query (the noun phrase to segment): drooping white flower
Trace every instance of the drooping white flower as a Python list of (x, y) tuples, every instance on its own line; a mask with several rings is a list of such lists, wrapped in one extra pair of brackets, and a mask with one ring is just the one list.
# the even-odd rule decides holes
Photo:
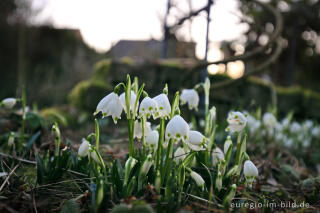
[(182, 147), (178, 147), (174, 153), (174, 159), (177, 164), (178, 164), (184, 160), (186, 156), (186, 154), (183, 148)]
[(244, 176), (247, 178), (253, 178), (258, 177), (258, 170), (255, 165), (254, 165), (252, 161), (248, 160), (246, 162), (245, 160), (244, 166), (243, 170), (244, 169), (243, 173), (244, 171)]
[(7, 176), (9, 174), (6, 172), (0, 172), (0, 178), (3, 177)]
[(2, 99), (2, 103), (5, 108), (10, 109), (14, 107), (17, 101), (17, 99), (13, 98), (7, 98), (3, 100)]
[(158, 145), (159, 136), (159, 132), (156, 130), (154, 130), (150, 132), (146, 135), (145, 143), (146, 141), (147, 146), (151, 147), (151, 148), (156, 150)]
[(117, 120), (121, 118), (121, 115), (123, 108), (120, 101), (119, 96), (115, 93), (113, 92), (106, 96), (98, 103), (96, 111), (94, 114), (98, 114), (101, 110), (103, 117), (112, 116), (114, 123), (117, 123)]
[(301, 125), (297, 122), (293, 122), (290, 126), (290, 132), (296, 134), (299, 132), (300, 132), (301, 128)]
[(171, 106), (167, 96), (168, 95), (162, 94), (159, 95), (153, 98), (157, 103), (158, 107), (158, 110), (156, 114), (156, 117), (164, 118), (168, 118), (170, 116), (171, 110)]
[(224, 144), (224, 153), (226, 154), (229, 148), (232, 143), (231, 137), (229, 136), (228, 135), (227, 139)]
[(284, 128), (288, 128), (288, 127), (290, 124), (290, 120), (288, 118), (284, 118), (281, 122), (281, 123)]
[(244, 176), (245, 176), (247, 185), (251, 188), (252, 186), (252, 184), (256, 177), (258, 177), (258, 170), (254, 164), (249, 160), (245, 161), (243, 170)]
[(207, 139), (199, 132), (197, 131), (189, 131), (189, 137), (186, 143), (190, 149), (196, 151), (205, 150), (206, 144)]
[(316, 138), (320, 138), (320, 126), (315, 126), (317, 127), (312, 128), (311, 133), (312, 136)]
[(211, 153), (212, 160), (212, 164), (215, 166), (222, 160), (224, 159), (224, 154), (220, 148), (218, 147), (216, 147), (216, 148), (212, 150), (212, 155)]
[(157, 102), (149, 97), (145, 97), (142, 101), (140, 105), (139, 111), (139, 115), (140, 117), (145, 116), (148, 118), (152, 115), (155, 120), (156, 116), (157, 118), (158, 106)]
[[(136, 99), (137, 98), (135, 93), (132, 91), (131, 90), (130, 101), (130, 111), (133, 112)], [(125, 92), (123, 92), (120, 96), (119, 98), (122, 106), (125, 112), (127, 113), (127, 110), (125, 96)], [(136, 104), (139, 105), (139, 103)]]
[(85, 139), (82, 139), (82, 143), (79, 148), (78, 151), (78, 155), (82, 157), (84, 157), (88, 155), (90, 143)]
[(13, 132), (11, 132), (8, 139), (8, 146), (10, 147), (14, 145), (14, 143), (15, 137)]
[[(135, 120), (134, 125), (134, 138), (138, 138), (140, 140), (142, 137), (142, 123), (137, 120)], [(145, 122), (145, 128), (144, 126), (145, 131), (145, 135), (146, 135), (153, 130), (151, 128), (151, 123), (149, 122)]]
[(271, 128), (275, 127), (275, 126), (277, 123), (277, 121), (275, 117), (272, 113), (267, 112), (267, 114), (266, 112), (263, 116), (263, 124), (267, 127)]
[(188, 123), (179, 115), (175, 115), (168, 123), (166, 127), (165, 136), (166, 134), (166, 140), (169, 141), (169, 139), (173, 139), (174, 142), (177, 142), (181, 140), (185, 142), (186, 141), (188, 140), (190, 130), (189, 127)]
[(258, 120), (252, 116), (250, 115), (248, 115), (247, 118), (247, 123), (249, 124), (247, 124), (249, 128), (249, 130), (251, 133), (255, 133), (260, 127), (261, 126), (261, 122), (262, 121)]
[(312, 120), (306, 120), (302, 125), (304, 131), (307, 132), (312, 128), (313, 124)]
[(98, 156), (95, 150), (94, 150), (90, 148), (89, 151), (89, 158), (93, 159), (96, 163), (100, 164), (100, 161)]
[(227, 121), (229, 125), (228, 126), (226, 129), (226, 131), (235, 132), (239, 132), (243, 130), (243, 129), (246, 125), (247, 120), (245, 116), (240, 112), (236, 111), (238, 112), (230, 112), (228, 115)]
[(205, 182), (204, 180), (199, 174), (193, 171), (191, 171), (190, 175), (195, 182), (196, 182), (197, 186), (201, 188), (203, 191)]
[(196, 90), (192, 89), (184, 89), (181, 94), (180, 98), (181, 102), (182, 105), (187, 103), (190, 110), (193, 109), (197, 110), (198, 108), (199, 100), (199, 96)]
[(153, 165), (152, 156), (153, 155), (149, 154), (146, 159), (143, 163), (143, 164), (140, 171), (141, 174), (147, 174), (149, 171), (152, 165)]

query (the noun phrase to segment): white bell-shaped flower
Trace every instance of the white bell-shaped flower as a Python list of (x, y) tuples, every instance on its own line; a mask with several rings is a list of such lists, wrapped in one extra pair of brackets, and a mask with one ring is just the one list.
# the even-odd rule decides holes
[(157, 96), (152, 99), (155, 100), (157, 102), (158, 110), (155, 117), (165, 118), (169, 118), (171, 111), (171, 106), (169, 101), (167, 95), (163, 94), (161, 94)]
[(243, 130), (243, 129), (246, 125), (247, 120), (245, 116), (245, 115), (240, 112), (236, 111), (238, 112), (230, 112), (228, 115), (227, 121), (229, 125), (228, 126), (226, 129), (226, 131), (235, 132), (239, 132)]
[(228, 135), (227, 139), (224, 144), (224, 153), (226, 154), (229, 148), (232, 143), (231, 137), (229, 136)]
[(181, 94), (180, 98), (181, 102), (182, 105), (187, 103), (190, 110), (193, 109), (197, 110), (198, 108), (199, 100), (199, 96), (196, 90), (192, 89), (184, 89)]
[(212, 150), (212, 155), (211, 153), (212, 161), (213, 166), (216, 166), (220, 161), (224, 159), (224, 154), (222, 150), (218, 147), (216, 147), (216, 148)]
[(196, 182), (197, 186), (201, 188), (203, 191), (205, 182), (204, 180), (199, 174), (193, 171), (191, 171), (190, 175), (195, 182)]
[(5, 108), (10, 109), (14, 107), (17, 101), (17, 99), (13, 98), (7, 98), (3, 100), (2, 99), (2, 103)]
[(82, 157), (86, 157), (88, 155), (90, 143), (85, 139), (82, 139), (82, 142), (78, 150), (78, 155)]
[(184, 160), (186, 156), (186, 154), (183, 148), (182, 147), (178, 147), (174, 153), (174, 161), (178, 164)]
[[(136, 94), (132, 91), (131, 90), (130, 101), (130, 111), (133, 112), (135, 103), (137, 97)], [(127, 113), (127, 110), (125, 98), (125, 92), (123, 92), (120, 96), (119, 98), (122, 106), (125, 112)], [(140, 103), (136, 104), (139, 105), (139, 104)]]
[(174, 142), (177, 142), (181, 140), (185, 142), (188, 140), (190, 130), (189, 127), (188, 123), (179, 115), (175, 115), (168, 123), (166, 127), (165, 136), (166, 134), (166, 140), (169, 141), (169, 139), (173, 139)]
[(264, 114), (263, 117), (263, 123), (266, 127), (271, 128), (275, 127), (276, 123), (277, 125), (277, 120), (273, 114), (268, 112)]
[(189, 131), (189, 137), (186, 143), (190, 149), (196, 151), (205, 150), (207, 140), (200, 132), (196, 131)]
[(143, 164), (140, 171), (141, 174), (147, 174), (149, 171), (152, 165), (153, 165), (152, 156), (153, 155), (149, 154), (146, 159), (143, 163)]
[(159, 136), (159, 132), (156, 130), (154, 130), (150, 132), (146, 135), (145, 143), (146, 141), (147, 146), (149, 146), (151, 148), (156, 150), (158, 145)]
[(293, 122), (290, 126), (290, 132), (294, 134), (298, 134), (296, 133), (300, 132), (301, 128), (302, 128), (300, 124), (297, 122)]
[(311, 135), (316, 138), (320, 138), (320, 126), (316, 126), (314, 127), (313, 127), (311, 131)]
[(117, 120), (121, 118), (121, 115), (123, 108), (120, 101), (119, 96), (115, 93), (113, 92), (106, 96), (98, 103), (96, 111), (94, 114), (98, 114), (101, 110), (103, 117), (112, 116), (114, 123), (117, 123)]
[(150, 118), (150, 116), (153, 116), (154, 120), (157, 116), (158, 109), (158, 105), (157, 102), (149, 97), (145, 97), (142, 101), (140, 105), (139, 111), (139, 115), (140, 117), (145, 116), (148, 118)]
[(254, 165), (252, 161), (248, 160), (246, 162), (245, 160), (244, 167), (244, 176), (247, 178), (254, 178), (258, 177), (258, 170), (255, 165)]
[(100, 161), (98, 156), (95, 150), (89, 148), (89, 158), (93, 159), (96, 163), (100, 164)]
[(15, 143), (14, 144), (15, 137), (13, 132), (11, 132), (8, 139), (8, 146), (10, 147), (14, 145)]
[[(134, 125), (134, 138), (138, 138), (140, 140), (142, 137), (142, 123), (137, 120), (135, 120)], [(149, 122), (145, 122), (145, 128), (144, 126), (145, 132), (145, 136), (150, 132), (152, 131), (151, 127), (151, 123)]]

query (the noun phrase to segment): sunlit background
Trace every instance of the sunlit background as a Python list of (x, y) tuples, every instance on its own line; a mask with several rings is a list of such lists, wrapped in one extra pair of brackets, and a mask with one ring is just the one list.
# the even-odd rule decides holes
[[(163, 36), (163, 18), (165, 15), (167, 0), (119, 0), (115, 1), (105, 0), (33, 0), (32, 6), (36, 10), (41, 8), (41, 11), (32, 19), (32, 23), (37, 25), (46, 23), (50, 23), (57, 28), (65, 28), (80, 29), (82, 37), (87, 44), (100, 52), (106, 52), (117, 42), (122, 39), (135, 40), (145, 40), (152, 39), (161, 40)], [(244, 49), (241, 44), (245, 42), (246, 37), (242, 35), (249, 27), (245, 24), (240, 24), (241, 13), (238, 9), (238, 2), (235, 0), (217, 0), (211, 8), (210, 23), (208, 61), (214, 61), (223, 59), (223, 54), (219, 49), (220, 42), (225, 41), (237, 40), (237, 54), (243, 53)], [(196, 43), (196, 55), (198, 59), (203, 59), (205, 53), (206, 13), (204, 12), (181, 27), (176, 34), (178, 38), (185, 41), (192, 41)], [(205, 6), (208, 2), (205, 0), (189, 1), (193, 4), (189, 6), (188, 1), (177, 1), (172, 1), (172, 5), (179, 5), (179, 10), (173, 7), (168, 18), (168, 24), (174, 24), (178, 17), (190, 10), (190, 6), (195, 10)], [(241, 76), (244, 71), (244, 63), (240, 61), (230, 63), (227, 67), (213, 65), (208, 67), (209, 74), (214, 74), (226, 71), (231, 77), (236, 78)]]

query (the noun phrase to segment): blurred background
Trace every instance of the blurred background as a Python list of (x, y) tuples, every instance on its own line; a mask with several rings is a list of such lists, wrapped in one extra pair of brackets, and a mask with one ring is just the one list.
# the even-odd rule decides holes
[(45, 114), (58, 114), (80, 112), (89, 115), (94, 111), (99, 100), (111, 91), (114, 85), (124, 80), (127, 73), (140, 78), (140, 82), (144, 82), (151, 96), (156, 95), (168, 83), (173, 96), (174, 91), (192, 87), (208, 75), (213, 85), (212, 100), (220, 115), (225, 117), (229, 109), (266, 109), (269, 103), (277, 106), (280, 115), (284, 115), (293, 110), (298, 119), (320, 119), (320, 0), (271, 0), (251, 1), (229, 0), (124, 0), (113, 1), (103, 0), (0, 0), (0, 99), (8, 97), (19, 97), (22, 87), (26, 88), (29, 105), (37, 106)]

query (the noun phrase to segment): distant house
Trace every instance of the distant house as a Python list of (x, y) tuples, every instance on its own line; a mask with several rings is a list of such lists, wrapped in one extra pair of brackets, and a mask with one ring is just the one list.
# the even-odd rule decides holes
[[(152, 40), (121, 40), (112, 47), (109, 53), (110, 58), (115, 58), (130, 57), (134, 59), (150, 59), (161, 58), (162, 54), (163, 42), (158, 40), (150, 39)], [(195, 58), (195, 42), (189, 42), (177, 41), (176, 39), (172, 39), (168, 41), (167, 50), (167, 58)]]

